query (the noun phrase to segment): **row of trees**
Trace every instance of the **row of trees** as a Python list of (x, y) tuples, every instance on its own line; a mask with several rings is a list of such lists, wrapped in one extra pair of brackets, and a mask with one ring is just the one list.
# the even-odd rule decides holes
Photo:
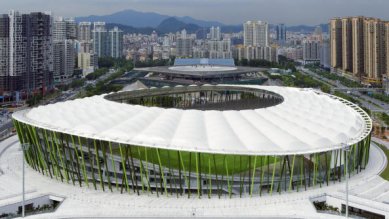
[(85, 89), (85, 93), (80, 96), (83, 97), (87, 97), (95, 95), (100, 95), (106, 93), (112, 92), (116, 92), (122, 89), (123, 87), (122, 85), (118, 85), (110, 83), (113, 80), (117, 78), (121, 77), (127, 72), (132, 70), (133, 68), (133, 62), (125, 59), (102, 58), (100, 63), (102, 68), (113, 68), (117, 69), (115, 73), (112, 74), (107, 78), (98, 82), (94, 85), (88, 85)]
[(241, 66), (260, 67), (275, 68), (286, 69), (290, 69), (294, 72), (296, 72), (297, 71), (296, 66), (297, 64), (292, 60), (287, 58), (287, 57), (280, 55), (278, 57), (278, 62), (272, 62), (267, 60), (261, 59), (254, 59), (250, 60), (246, 59), (236, 59), (234, 60), (236, 65)]
[(321, 69), (316, 65), (307, 65), (306, 67), (310, 69), (312, 71), (316, 73), (321, 76), (331, 80), (338, 81), (343, 85), (349, 87), (360, 87), (362, 86), (359, 82), (351, 80), (347, 78), (329, 72)]
[(162, 59), (154, 60), (150, 59), (146, 61), (136, 61), (135, 64), (136, 67), (146, 67), (163, 66), (169, 66), (174, 65), (175, 57), (171, 57), (170, 59)]

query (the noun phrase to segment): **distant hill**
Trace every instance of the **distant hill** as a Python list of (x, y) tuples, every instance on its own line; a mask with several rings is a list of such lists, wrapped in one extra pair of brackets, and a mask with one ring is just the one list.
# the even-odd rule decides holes
[(147, 34), (151, 34), (154, 29), (155, 31), (155, 28), (147, 27), (138, 27), (138, 28), (131, 26), (121, 24), (113, 23), (108, 23), (107, 22), (106, 27), (108, 30), (112, 29), (116, 26), (125, 33), (131, 34), (136, 33)]
[(226, 33), (234, 33), (238, 32), (243, 31), (243, 24), (241, 25), (227, 25), (221, 26), (221, 32)]
[[(171, 17), (172, 16), (158, 14), (153, 12), (141, 12), (129, 9), (107, 15), (94, 15), (83, 17), (77, 17), (74, 19), (78, 22), (85, 21), (95, 22), (96, 21), (102, 21), (108, 23), (112, 23), (130, 26), (135, 27), (157, 27), (163, 21)], [(213, 21), (206, 21), (195, 19), (191, 17), (186, 16), (184, 17), (174, 17), (178, 20), (183, 22), (187, 24), (194, 24), (203, 27), (218, 26), (222, 26), (223, 24), (219, 22)]]
[[(190, 33), (195, 33), (200, 34), (203, 39), (205, 32), (209, 32), (208, 28), (211, 26), (220, 26), (223, 33), (230, 33), (243, 31), (243, 25), (224, 25), (223, 23), (215, 21), (207, 21), (195, 19), (187, 16), (183, 17), (174, 17), (151, 12), (141, 12), (129, 9), (107, 15), (98, 16), (94, 15), (83, 17), (77, 17), (76, 22), (85, 21), (93, 22), (98, 21), (105, 21), (109, 30), (116, 25), (126, 33), (136, 33), (149, 34), (154, 30), (161, 34), (180, 31), (185, 28)], [(314, 31), (316, 26), (300, 25), (295, 26), (287, 26), (287, 31), (309, 33)], [(328, 24), (319, 24), (322, 28), (323, 32), (328, 32)], [(270, 29), (274, 29), (276, 25), (272, 24), (268, 24)]]
[(178, 31), (180, 31), (184, 29), (189, 33), (194, 33), (198, 30), (202, 28), (201, 27), (195, 24), (191, 24), (191, 23), (188, 24), (184, 22), (180, 21), (176, 18), (174, 17), (170, 17), (170, 18), (163, 20), (156, 28), (157, 32), (160, 33), (174, 33)]
[(171, 17), (164, 20), (156, 27), (134, 27), (132, 26), (115, 23), (107, 23), (106, 25), (107, 29), (111, 29), (115, 27), (116, 26), (120, 29), (125, 33), (130, 33), (128, 34), (136, 33), (147, 34), (151, 34), (154, 30), (159, 34), (174, 33), (180, 31), (184, 29), (189, 33), (195, 33), (204, 28), (197, 26), (199, 25), (191, 24), (187, 24), (178, 20), (174, 17)]
[(178, 20), (188, 24), (194, 24), (201, 27), (221, 26), (225, 25), (224, 24), (220, 22), (214, 21), (208, 21), (200, 20), (187, 16), (183, 17), (174, 17)]
[[(287, 28), (287, 31), (296, 32), (302, 32), (309, 33), (314, 32), (314, 31), (316, 27), (317, 26), (300, 25), (296, 26), (285, 27)], [(321, 26), (323, 32), (328, 33), (328, 24), (319, 24), (319, 26)]]
[[(287, 31), (296, 32), (312, 33), (315, 29), (317, 25), (313, 26), (303, 25), (298, 25), (296, 26), (287, 26)], [(221, 31), (224, 33), (238, 32), (243, 31), (243, 24), (241, 25), (227, 25), (221, 26)], [(326, 33), (328, 33), (328, 24), (320, 24), (318, 25), (322, 27), (322, 31)], [(277, 25), (275, 24), (269, 24), (269, 29), (275, 29)]]

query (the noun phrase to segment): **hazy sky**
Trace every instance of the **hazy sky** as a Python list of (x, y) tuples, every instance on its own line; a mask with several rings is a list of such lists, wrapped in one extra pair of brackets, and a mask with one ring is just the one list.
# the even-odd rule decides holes
[(220, 21), (226, 24), (239, 24), (246, 20), (254, 19), (267, 21), (271, 23), (278, 23), (282, 22), (290, 25), (301, 24), (317, 24), (327, 22), (329, 18), (336, 16), (341, 16), (358, 15), (371, 16), (389, 20), (389, 0), (0, 0), (0, 12), (6, 13), (11, 9), (19, 10), (23, 12), (36, 11), (52, 11), (54, 15), (68, 17), (111, 14), (111, 13), (126, 9), (132, 9), (140, 11), (155, 12), (168, 15), (177, 16), (190, 16), (199, 19)]

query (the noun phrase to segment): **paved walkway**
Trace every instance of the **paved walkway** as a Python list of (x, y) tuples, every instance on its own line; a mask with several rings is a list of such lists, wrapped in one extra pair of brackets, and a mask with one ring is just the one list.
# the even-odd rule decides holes
[[(291, 192), (287, 195), (274, 194), (270, 196), (237, 198), (231, 199), (224, 197), (220, 199), (213, 197), (209, 199), (205, 197), (201, 199), (182, 197), (178, 198), (162, 196), (158, 198), (146, 194), (139, 196), (135, 194), (122, 194), (118, 191), (110, 192), (95, 191), (91, 188), (82, 188), (61, 182), (42, 175), (28, 167), (26, 173), (26, 181), (27, 199), (47, 194), (52, 194), (65, 197), (64, 201), (55, 213), (30, 216), (29, 218), (73, 218), (84, 217), (88, 218), (105, 217), (121, 217), (125, 215), (131, 217), (190, 217), (194, 215), (204, 217), (220, 217), (224, 216), (235, 217), (267, 217), (288, 218), (321, 218), (338, 217), (326, 214), (317, 214), (309, 199), (324, 194), (331, 194), (335, 196), (344, 196), (344, 183), (336, 183), (328, 187), (316, 188), (301, 192)], [(378, 147), (373, 146), (370, 153), (371, 159), (365, 171), (353, 177), (349, 181), (352, 199), (367, 200), (369, 204), (389, 207), (385, 203), (389, 197), (389, 193), (384, 189), (389, 189), (389, 183), (377, 176), (386, 164), (386, 157)], [(21, 175), (22, 153), (16, 137), (12, 137), (0, 143), (0, 169), (4, 170), (0, 178), (0, 206), (21, 201)], [(381, 190), (383, 193), (378, 194)]]

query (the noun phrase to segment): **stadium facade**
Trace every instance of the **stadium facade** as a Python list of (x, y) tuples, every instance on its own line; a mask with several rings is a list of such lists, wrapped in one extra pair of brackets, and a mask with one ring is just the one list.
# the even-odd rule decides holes
[(148, 76), (141, 79), (152, 86), (159, 86), (159, 84), (168, 84), (166, 83), (181, 85), (186, 85), (195, 84), (199, 85), (204, 84), (254, 84), (256, 85), (261, 84), (268, 79), (260, 73), (268, 68), (263, 68), (243, 66), (236, 66), (233, 59), (208, 59), (204, 58), (202, 59), (175, 59), (174, 66), (162, 66), (139, 68), (134, 69), (134, 71), (148, 74)]
[[(24, 158), (32, 168), (44, 175), (77, 186), (87, 186), (99, 190), (110, 191), (117, 190), (123, 193), (152, 194), (156, 196), (215, 197), (243, 197), (305, 190), (311, 187), (322, 187), (357, 174), (365, 168), (368, 163), (372, 122), (368, 115), (357, 106), (343, 99), (311, 89), (305, 89), (269, 86), (205, 85), (201, 86), (183, 86), (146, 89), (114, 93), (48, 105), (13, 113), (13, 120), (21, 143), (31, 144)], [(349, 168), (345, 170), (345, 161)]]

